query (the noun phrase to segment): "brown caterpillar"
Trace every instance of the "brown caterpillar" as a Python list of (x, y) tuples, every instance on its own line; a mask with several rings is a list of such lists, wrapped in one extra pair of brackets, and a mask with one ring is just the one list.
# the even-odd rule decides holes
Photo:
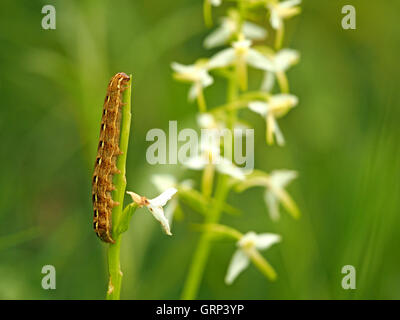
[(127, 88), (130, 77), (124, 73), (117, 73), (110, 81), (107, 89), (107, 93), (104, 104), (100, 130), (100, 135), (92, 182), (92, 198), (94, 214), (93, 223), (94, 231), (101, 240), (110, 243), (116, 242), (112, 238), (112, 209), (120, 203), (112, 200), (112, 192), (115, 188), (113, 184), (113, 175), (120, 173), (116, 165), (117, 158), (121, 153), (119, 146), (121, 118), (123, 104), (122, 101), (122, 94)]

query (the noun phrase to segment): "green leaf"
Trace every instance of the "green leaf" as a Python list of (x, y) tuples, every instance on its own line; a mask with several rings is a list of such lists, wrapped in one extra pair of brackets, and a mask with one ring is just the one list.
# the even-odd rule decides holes
[(134, 213), (138, 207), (139, 206), (135, 203), (131, 203), (125, 207), (121, 216), (117, 230), (118, 234), (121, 234), (127, 231), (128, 230), (130, 221)]

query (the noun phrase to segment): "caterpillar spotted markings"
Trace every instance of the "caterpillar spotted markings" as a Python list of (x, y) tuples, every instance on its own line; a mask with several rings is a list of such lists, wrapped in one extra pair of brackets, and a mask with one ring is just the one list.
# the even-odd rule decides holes
[(128, 88), (127, 84), (131, 78), (124, 73), (118, 73), (113, 76), (108, 85), (106, 97), (104, 103), (100, 128), (100, 134), (92, 182), (92, 198), (94, 214), (93, 219), (93, 228), (98, 237), (104, 242), (111, 243), (115, 242), (112, 238), (112, 211), (113, 207), (117, 206), (118, 202), (113, 201), (112, 196), (112, 192), (115, 188), (113, 184), (113, 176), (120, 173), (116, 165), (117, 158), (121, 153), (119, 146), (120, 136), (120, 130), (123, 104), (122, 99), (122, 93)]

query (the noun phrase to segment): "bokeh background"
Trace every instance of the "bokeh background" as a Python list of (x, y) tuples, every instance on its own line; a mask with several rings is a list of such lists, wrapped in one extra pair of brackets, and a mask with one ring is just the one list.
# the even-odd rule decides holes
[[(202, 48), (201, 43), (208, 32), (203, 23), (201, 1), (191, 0), (163, 1), (57, 1), (3, 0), (0, 5), (0, 135), (1, 139), (0, 218), (0, 299), (103, 299), (107, 285), (106, 246), (99, 241), (92, 230), (91, 179), (105, 89), (110, 77), (120, 71), (133, 74), (133, 120), (127, 167), (128, 189), (151, 196), (158, 194), (149, 179), (153, 173), (168, 172), (180, 177), (197, 177), (196, 173), (183, 171), (179, 166), (151, 166), (146, 161), (146, 132), (152, 128), (168, 129), (168, 120), (177, 120), (181, 128), (195, 125), (196, 106), (187, 102), (187, 86), (172, 80), (170, 62), (176, 61), (186, 64), (213, 53)], [(242, 216), (225, 216), (222, 222), (243, 231), (278, 232), (284, 240), (264, 254), (280, 275), (278, 281), (270, 284), (252, 265), (229, 287), (222, 282), (235, 245), (229, 240), (215, 242), (198, 296), (205, 299), (400, 299), (400, 240), (399, 189), (400, 167), (399, 138), (399, 71), (400, 29), (397, 18), (400, 7), (399, 1), (324, 0), (304, 0), (302, 14), (288, 23), (286, 45), (298, 49), (302, 56), (301, 63), (288, 72), (292, 90), (300, 99), (300, 105), (279, 122), (288, 142), (285, 148), (266, 147), (264, 140), (264, 123), (259, 117), (250, 113), (244, 115), (256, 128), (256, 167), (268, 171), (275, 168), (298, 169), (300, 177), (288, 188), (302, 210), (302, 218), (296, 222), (283, 212), (280, 223), (272, 223), (262, 200), (262, 191), (257, 189), (230, 195), (229, 201), (243, 211)], [(173, 224), (174, 237), (166, 237), (154, 219), (144, 209), (137, 212), (124, 239), (122, 251), (123, 286), (121, 297), (127, 299), (178, 299), (199, 234), (191, 228), (191, 223), (202, 221), (197, 214), (184, 207), (185, 220)], [(57, 289), (46, 291), (41, 288), (41, 267), (47, 264), (55, 265), (57, 272)], [(357, 268), (357, 290), (344, 291), (341, 287), (341, 267), (348, 264)], [(54, 4), (57, 11), (57, 30), (41, 29), (41, 7), (46, 4)], [(351, 3), (357, 10), (357, 30), (341, 29), (341, 6)], [(218, 82), (205, 92), (209, 101), (222, 102), (225, 95), (225, 84)]]

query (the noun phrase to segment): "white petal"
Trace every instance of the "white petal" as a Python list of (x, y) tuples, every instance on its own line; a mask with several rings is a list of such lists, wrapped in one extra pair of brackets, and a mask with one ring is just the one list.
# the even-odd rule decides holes
[(161, 206), (156, 206), (151, 204), (146, 207), (150, 210), (150, 211), (156, 220), (158, 220), (163, 228), (167, 235), (172, 235), (170, 228), (168, 219), (165, 217), (163, 209)]
[(240, 180), (244, 180), (245, 178), (245, 174), (242, 169), (236, 166), (229, 160), (225, 158), (220, 157), (217, 162), (217, 163), (216, 167), (219, 172), (230, 176), (236, 179)]
[(278, 13), (273, 9), (271, 7), (271, 12), (270, 21), (272, 28), (276, 29), (276, 30), (281, 28), (282, 22), (281, 18), (280, 18)]
[(290, 94), (277, 94), (273, 96), (272, 96), (271, 100), (273, 101), (273, 104), (287, 104), (291, 106), (294, 106), (298, 104), (298, 100), (297, 96)]
[(195, 100), (199, 94), (200, 87), (199, 85), (195, 83), (190, 87), (188, 95), (188, 100), (191, 102)]
[(200, 149), (202, 153), (207, 158), (209, 158), (210, 154), (214, 157), (218, 157), (220, 154), (220, 148), (221, 140), (220, 131), (216, 128), (210, 128), (210, 129), (202, 131), (200, 145)]
[(270, 216), (273, 221), (277, 221), (278, 220), (280, 216), (279, 209), (279, 202), (275, 195), (270, 191), (268, 190), (266, 190), (264, 197), (265, 202)]
[(258, 234), (256, 237), (256, 241), (255, 245), (258, 250), (263, 250), (267, 249), (272, 246), (272, 245), (281, 241), (281, 236), (276, 234), (268, 233), (264, 233), (262, 234)]
[(222, 0), (209, 0), (212, 5), (215, 6), (220, 6), (222, 2)]
[(276, 170), (272, 171), (270, 176), (270, 180), (273, 186), (277, 188), (284, 188), (293, 180), (297, 178), (298, 174), (296, 171), (290, 170)]
[(211, 69), (224, 67), (230, 65), (234, 61), (235, 57), (235, 49), (231, 48), (229, 48), (223, 50), (216, 54), (212, 57), (211, 58), (208, 63), (208, 68)]
[(165, 208), (165, 216), (168, 221), (170, 226), (172, 226), (173, 220), (173, 215), (178, 205), (178, 202), (176, 197), (169, 202)]
[(152, 206), (164, 206), (167, 202), (167, 201), (171, 199), (174, 194), (178, 191), (176, 188), (169, 188), (157, 197), (153, 199), (148, 200)]
[(272, 96), (271, 96), (268, 102), (269, 102), (270, 112), (277, 118), (284, 116), (291, 108), (295, 107), (298, 103), (298, 99), (295, 95), (287, 94), (277, 94)]
[(297, 63), (299, 59), (300, 56), (298, 51), (290, 49), (284, 49), (280, 51), (279, 51), (275, 57), (275, 65), (277, 70), (280, 71), (285, 71), (291, 66)]
[(184, 79), (184, 80), (193, 82), (199, 84), (203, 87), (207, 87), (213, 83), (213, 78), (208, 74), (207, 69), (207, 64), (195, 65), (184, 65), (174, 62), (171, 65), (172, 69), (176, 72), (180, 74), (180, 78)]
[(267, 70), (272, 71), (274, 70), (274, 66), (271, 60), (259, 52), (251, 48), (248, 51), (246, 59), (248, 64), (253, 67), (256, 68), (263, 70)]
[(283, 146), (285, 144), (285, 140), (283, 135), (275, 118), (272, 117), (273, 121), (273, 131), (275, 135), (277, 144), (280, 146)]
[(250, 231), (248, 232), (242, 236), (242, 238), (238, 241), (237, 245), (242, 248), (251, 248), (255, 247), (256, 239), (257, 239), (257, 235), (254, 231)]
[(267, 116), (266, 115), (268, 111), (269, 106), (267, 103), (259, 101), (252, 101), (254, 102), (250, 102), (248, 106), (249, 106), (249, 109), (263, 116)]
[(206, 37), (204, 41), (204, 47), (208, 49), (210, 49), (225, 44), (232, 34), (232, 32), (228, 27), (227, 29), (223, 23), (222, 26), (218, 28), (213, 32)]
[(180, 73), (185, 73), (192, 72), (194, 68), (194, 66), (192, 65), (187, 66), (176, 62), (172, 62), (174, 63), (171, 63), (171, 66), (174, 71)]
[(225, 279), (225, 283), (228, 285), (232, 284), (233, 282), (236, 278), (242, 271), (248, 267), (249, 263), (249, 259), (245, 253), (240, 249), (238, 249), (234, 254), (229, 265)]
[(200, 81), (201, 84), (203, 88), (210, 86), (214, 81), (213, 79), (208, 73), (205, 69), (200, 69), (199, 73)]
[(152, 174), (151, 180), (152, 182), (160, 192), (169, 188), (175, 187), (177, 183), (177, 182), (174, 176), (167, 174), (154, 174), (153, 176)]
[(204, 156), (195, 156), (190, 158), (189, 157), (188, 161), (184, 162), (183, 165), (191, 169), (196, 170), (202, 170), (207, 164), (208, 163)]
[(261, 90), (263, 91), (270, 92), (272, 89), (275, 81), (275, 77), (274, 73), (270, 72), (271, 71), (266, 71), (264, 75), (263, 81), (261, 85)]
[(232, 47), (236, 49), (235, 50), (240, 52), (243, 53), (247, 53), (248, 49), (251, 47), (252, 43), (252, 41), (248, 39), (241, 39), (232, 43)]
[(199, 115), (198, 113), (197, 120), (198, 126), (201, 128), (212, 128), (216, 126), (216, 122), (214, 117), (212, 114), (208, 113), (200, 113)]
[(242, 31), (245, 37), (249, 39), (256, 40), (261, 40), (265, 38), (267, 34), (267, 30), (261, 27), (256, 24), (249, 22), (247, 22), (247, 21), (243, 23)]
[(293, 7), (300, 4), (301, 2), (301, 0), (286, 0), (288, 1), (284, 1), (279, 4), (282, 8), (288, 8)]

